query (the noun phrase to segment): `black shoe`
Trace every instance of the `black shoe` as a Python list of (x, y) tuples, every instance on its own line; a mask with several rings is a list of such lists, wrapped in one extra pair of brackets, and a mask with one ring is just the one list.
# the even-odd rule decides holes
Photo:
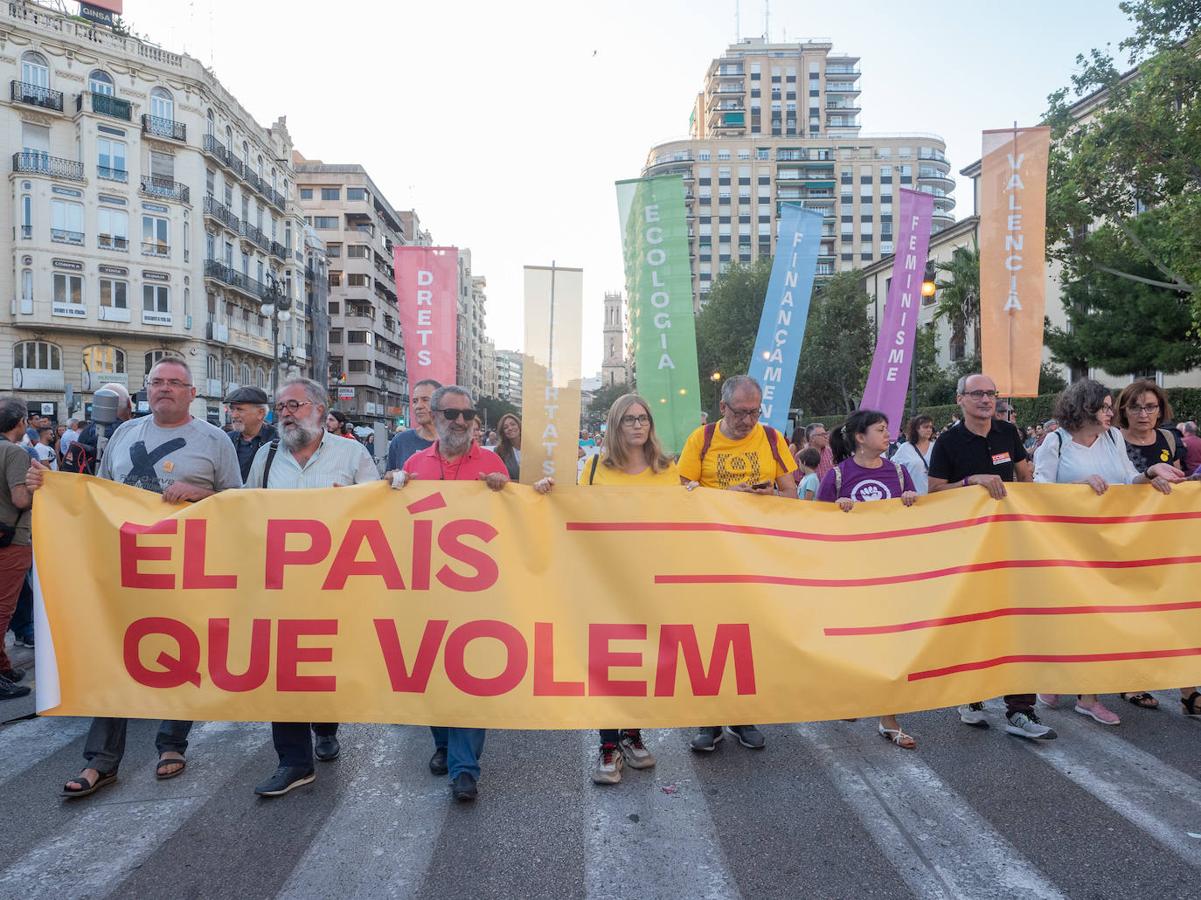
[(765, 746), (765, 738), (755, 725), (736, 725), (734, 726), (727, 726), (727, 730), (736, 738), (742, 746), (751, 749), (763, 749)]
[(437, 748), (429, 761), (429, 768), (431, 773), (436, 776), (444, 776), (448, 774), (447, 752), (445, 748)]
[(697, 734), (690, 743), (690, 748), (696, 752), (712, 752), (718, 743), (723, 740), (724, 737), (721, 726), (704, 727), (699, 730)]
[(270, 778), (256, 786), (254, 790), (259, 796), (270, 797), (280, 796), (298, 787), (309, 784), (315, 780), (316, 774), (314, 770), (297, 767), (290, 767), (281, 765)]
[(0, 675), (0, 700), (7, 700), (19, 698), (30, 694), (31, 690), (28, 686), (19, 685)]
[(317, 760), (325, 762), (334, 760), (340, 755), (340, 745), (336, 736), (332, 735), (323, 735), (317, 737), (314, 752)]
[(456, 776), (451, 786), (452, 795), (455, 800), (461, 802), (470, 802), (476, 800), (478, 796), (478, 792), (476, 779), (468, 773), (463, 772)]
[(14, 667), (6, 670), (0, 670), (0, 676), (15, 683), (21, 681), (26, 674), (26, 670)]
[(35, 646), (35, 640), (33, 635), (26, 637), (17, 637), (15, 643), (16, 646), (22, 646), (33, 650)]

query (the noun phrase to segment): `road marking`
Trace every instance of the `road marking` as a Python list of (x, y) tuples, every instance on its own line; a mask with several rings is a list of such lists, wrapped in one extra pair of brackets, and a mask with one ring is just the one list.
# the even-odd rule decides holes
[(814, 759), (829, 773), (836, 788), (913, 893), (921, 898), (1014, 897), (1062, 898), (1062, 893), (913, 752), (890, 746), (860, 726), (827, 723), (793, 726), (811, 748)]
[(334, 897), (347, 898), (413, 898), (422, 887), (449, 804), (446, 778), (431, 775), (425, 762), (433, 747), (428, 728), (413, 726), (355, 725), (352, 734), (343, 738), (344, 752), (361, 761), (361, 767), (341, 791), (338, 802), (279, 894), (279, 898)]
[(1064, 705), (1058, 714), (1044, 716), (1044, 721), (1056, 729), (1060, 739), (1028, 748), (1041, 760), (1192, 865), (1201, 866), (1197, 841), (1186, 834), (1201, 827), (1201, 783), (1186, 773), (1137, 748), (1115, 733), (1130, 723), (1114, 728), (1096, 724), (1073, 712), (1070, 705)]
[(70, 717), (40, 717), (35, 719), (16, 722), (0, 728), (0, 784), (5, 783), (86, 734), (90, 724), (91, 719)]
[[(587, 785), (585, 817), (585, 893), (588, 898), (609, 898), (634, 876), (639, 884), (658, 885), (673, 895), (722, 900), (741, 896), (727, 865), (700, 779), (695, 775), (685, 732), (670, 730), (644, 731), (644, 739), (657, 760), (657, 767), (647, 770), (624, 769), (621, 783), (614, 785)], [(590, 780), (598, 749), (598, 737), (595, 731), (582, 732), (580, 777)]]
[[(79, 815), (71, 825), (44, 841), (0, 871), (0, 897), (31, 896), (31, 886), (36, 886), (36, 896), (67, 898), (105, 895), (163, 844), (187, 821), (228, 778), (244, 765), (247, 757), (270, 739), (269, 729), (261, 723), (208, 722), (195, 728), (189, 740), (189, 757), (201, 758), (180, 779), (157, 784), (151, 768), (135, 771), (95, 797), (66, 802), (79, 804)], [(120, 804), (120, 814), (113, 814), (115, 804)]]

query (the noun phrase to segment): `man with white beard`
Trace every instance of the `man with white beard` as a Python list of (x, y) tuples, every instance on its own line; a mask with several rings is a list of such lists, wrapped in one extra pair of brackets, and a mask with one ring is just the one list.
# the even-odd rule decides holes
[[(380, 477), (377, 467), (363, 445), (328, 432), (324, 427), (328, 409), (327, 392), (321, 385), (309, 379), (295, 379), (285, 382), (278, 391), (274, 408), (282, 436), (261, 448), (254, 458), (245, 488), (288, 489), (325, 488), (377, 481)], [(274, 774), (255, 788), (255, 793), (265, 797), (279, 796), (315, 780), (314, 749), (309, 727), (317, 736), (315, 753), (318, 760), (331, 761), (340, 754), (336, 723), (288, 723), (276, 722), (272, 724), (273, 741), (279, 757), (279, 766)]]

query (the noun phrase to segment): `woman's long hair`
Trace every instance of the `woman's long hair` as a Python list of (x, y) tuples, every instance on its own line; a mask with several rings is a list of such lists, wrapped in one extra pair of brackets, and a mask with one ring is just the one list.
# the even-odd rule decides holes
[(603, 464), (610, 468), (623, 472), (632, 457), (633, 449), (628, 445), (621, 427), (621, 420), (635, 404), (644, 408), (649, 419), (647, 442), (640, 448), (647, 464), (655, 474), (668, 468), (672, 462), (664, 452), (655, 431), (653, 415), (649, 404), (640, 396), (635, 393), (629, 393), (621, 396), (613, 403), (608, 413), (605, 446), (603, 453)]
[(888, 423), (888, 418), (884, 413), (872, 410), (858, 410), (852, 414), (839, 426), (830, 433), (830, 444), (834, 462), (838, 463), (853, 456), (856, 447), (855, 436), (865, 434), (868, 428), (882, 421)]
[(504, 427), (506, 420), (512, 419), (517, 425), (520, 433), (522, 427), (520, 419), (514, 414), (508, 413), (501, 416), (497, 423), (496, 429), (498, 436), (498, 442), (496, 448), (497, 455), (504, 459), (513, 455), (514, 447), (510, 440), (504, 432)]

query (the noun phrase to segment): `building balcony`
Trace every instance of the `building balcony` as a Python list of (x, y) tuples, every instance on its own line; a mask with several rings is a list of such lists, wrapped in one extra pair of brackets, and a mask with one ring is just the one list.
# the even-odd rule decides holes
[(170, 119), (166, 119), (143, 113), (142, 120), (142, 132), (147, 135), (186, 143), (186, 126), (182, 123)]
[(236, 234), (240, 233), (240, 221), (229, 209), (219, 202), (211, 195), (207, 195), (204, 200), (203, 207), (204, 215), (217, 221)]
[(175, 181), (157, 176), (150, 176), (141, 178), (140, 188), (142, 193), (157, 199), (186, 203), (190, 203), (190, 191), (188, 187)]
[(229, 339), (229, 333), (228, 326), (224, 324), (210, 321), (206, 327), (206, 339), (218, 343), (228, 343)]
[(245, 241), (255, 244), (265, 252), (269, 252), (271, 244), (266, 235), (258, 228), (245, 221), (240, 221), (239, 232)]
[(837, 80), (841, 81), (858, 79), (861, 75), (861, 71), (857, 66), (843, 65), (827, 65), (825, 71), (826, 78), (829, 80)]
[(836, 94), (857, 95), (861, 93), (860, 89), (855, 85), (847, 83), (827, 83), (826, 88), (827, 94)]
[(233, 170), (235, 161), (231, 151), (212, 134), (205, 134), (202, 140), (202, 146), (203, 152), (216, 160), (228, 169)]
[(921, 171), (917, 176), (917, 180), (919, 184), (927, 184), (938, 187), (946, 191), (952, 190), (955, 186), (955, 181), (950, 177), (948, 173), (943, 173), (931, 170), (932, 171)]
[(42, 108), (61, 112), (64, 108), (63, 93), (41, 86), (14, 80), (11, 83), (11, 98), (13, 102), (18, 102)]
[(53, 157), (43, 152), (26, 150), (13, 153), (13, 172), (25, 174), (38, 174), (81, 182), (85, 180), (82, 162)]
[(132, 122), (132, 104), (128, 101), (109, 95), (85, 91), (77, 95), (76, 110), (78, 114), (86, 109), (96, 114), (118, 119), (123, 121)]
[(143, 240), (141, 244), (142, 255), (162, 258), (166, 258), (170, 256), (170, 246), (166, 243), (155, 241), (147, 241)]
[(275, 241), (272, 241), (270, 245), (270, 255), (282, 261), (287, 261), (288, 257), (287, 251), (282, 244)]
[(727, 84), (720, 84), (711, 92), (716, 95), (741, 95), (745, 94), (745, 87), (741, 84), (725, 83)]
[(217, 260), (207, 259), (205, 263), (205, 277), (212, 279), (239, 291), (256, 302), (264, 300), (269, 294), (267, 287), (257, 280), (234, 269)]
[(97, 175), (100, 179), (124, 183), (128, 183), (128, 171), (122, 168), (116, 168), (109, 166), (97, 165)]
[(128, 237), (122, 235), (99, 234), (98, 239), (98, 248), (123, 252), (127, 252), (129, 247)]

